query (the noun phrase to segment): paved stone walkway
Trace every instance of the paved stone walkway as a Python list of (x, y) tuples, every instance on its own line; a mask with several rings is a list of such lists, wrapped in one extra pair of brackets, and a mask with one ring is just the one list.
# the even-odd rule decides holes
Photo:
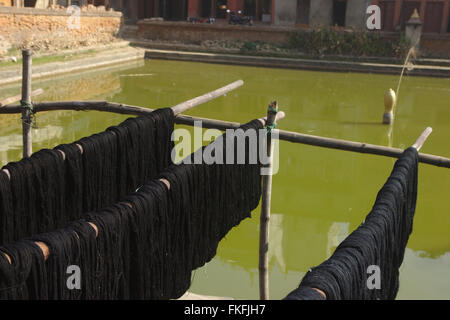
[[(67, 61), (50, 62), (48, 63), (37, 65), (33, 65), (32, 72), (33, 79), (62, 74), (62, 73), (75, 72), (124, 62), (144, 58), (145, 50), (128, 46), (125, 47), (113, 48), (96, 52), (80, 58)], [(16, 66), (1, 68), (0, 71), (0, 85), (21, 81), (22, 67), (20, 62)]]

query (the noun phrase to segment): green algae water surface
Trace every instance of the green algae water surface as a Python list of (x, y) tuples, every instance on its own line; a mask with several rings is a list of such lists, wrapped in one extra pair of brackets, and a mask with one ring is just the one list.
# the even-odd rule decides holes
[[(402, 148), (411, 146), (427, 125), (435, 129), (421, 151), (450, 158), (450, 79), (405, 77), (401, 86), (394, 129), (389, 136), (389, 126), (382, 125), (383, 97), (387, 89), (396, 87), (399, 76), (349, 73), (332, 73), (151, 60), (135, 62), (104, 69), (33, 82), (33, 88), (42, 87), (46, 92), (35, 100), (46, 101), (77, 100), (106, 100), (153, 108), (168, 107), (240, 79), (246, 81), (244, 86), (218, 99), (191, 110), (187, 114), (232, 121), (245, 122), (265, 115), (268, 102), (275, 99), (287, 115), (278, 128), (310, 134)], [(387, 179), (395, 160), (390, 158), (321, 148), (286, 142), (280, 142), (279, 172), (273, 178), (272, 205), (270, 227), (270, 299), (281, 299), (298, 285), (306, 271), (328, 258), (339, 243), (362, 222), (374, 203), (377, 193)], [(401, 269), (399, 299), (450, 299), (450, 170), (420, 163), (418, 199), (414, 227)], [(221, 296), (239, 299), (255, 299), (259, 297), (258, 282), (259, 207), (249, 218), (232, 230), (220, 244), (215, 258), (203, 267), (193, 272), (191, 291), (198, 294)], [(33, 129), (33, 151), (53, 147), (103, 130), (122, 121), (126, 116), (96, 112), (57, 111), (37, 114), (38, 129)], [(0, 165), (20, 159), (22, 144), (20, 115), (0, 115)], [(19, 93), (20, 89), (17, 85), (0, 87), (0, 98)]]

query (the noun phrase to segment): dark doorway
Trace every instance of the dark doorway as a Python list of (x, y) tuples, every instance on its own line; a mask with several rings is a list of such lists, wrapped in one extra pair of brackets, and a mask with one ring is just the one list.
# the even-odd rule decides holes
[(227, 12), (226, 12), (228, 8), (227, 4), (227, 0), (216, 0), (216, 18), (223, 19), (225, 19), (227, 16)]
[(138, 19), (142, 19), (149, 18), (154, 16), (153, 13), (154, 13), (153, 8), (154, 10), (154, 1), (139, 0), (138, 5)]
[(244, 11), (243, 13), (248, 16), (256, 17), (257, 19), (256, 4), (256, 0), (245, 0), (244, 5)]
[(24, 2), (24, 6), (27, 7), (35, 7), (36, 3), (36, 0), (25, 0)]
[(438, 33), (441, 31), (442, 19), (442, 13), (444, 10), (444, 3), (442, 2), (429, 2), (426, 7), (423, 28), (423, 32), (426, 33)]
[(185, 20), (187, 17), (187, 0), (160, 0), (159, 9), (160, 7), (160, 16), (164, 18), (166, 20)]
[(203, 17), (207, 18), (211, 17), (212, 0), (202, 0), (201, 3), (201, 17)]
[(345, 21), (347, 4), (346, 0), (334, 0), (333, 3), (333, 25), (344, 26), (345, 26)]
[(297, 17), (297, 23), (302, 24), (309, 25), (310, 2), (312, 0), (298, 0), (297, 5), (298, 10)]

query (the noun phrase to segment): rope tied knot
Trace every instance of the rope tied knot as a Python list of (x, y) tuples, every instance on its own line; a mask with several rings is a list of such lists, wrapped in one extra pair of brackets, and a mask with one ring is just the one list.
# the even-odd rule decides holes
[(276, 128), (277, 124), (275, 123), (270, 124), (272, 125), (267, 125), (266, 127), (267, 133), (271, 133), (272, 130)]
[(27, 124), (36, 129), (37, 128), (36, 119), (34, 108), (34, 106), (32, 102), (29, 102), (22, 100), (20, 102), (21, 105), (24, 109), (29, 111), (29, 117), (26, 117), (22, 116), (22, 122)]
[[(267, 133), (271, 133), (273, 129), (275, 129), (277, 125), (275, 122), (270, 125), (266, 125), (266, 127)], [(268, 110), (276, 115), (278, 112), (278, 110), (272, 106), (270, 105), (268, 108)]]

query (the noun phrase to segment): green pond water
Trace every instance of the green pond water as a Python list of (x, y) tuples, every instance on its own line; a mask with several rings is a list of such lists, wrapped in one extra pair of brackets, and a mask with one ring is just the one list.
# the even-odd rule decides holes
[[(153, 108), (171, 106), (240, 79), (246, 81), (244, 86), (220, 98), (191, 110), (188, 114), (232, 121), (245, 122), (265, 115), (268, 102), (275, 99), (287, 116), (280, 124), (279, 129), (403, 148), (411, 146), (426, 126), (431, 126), (435, 129), (421, 151), (450, 158), (450, 79), (405, 77), (401, 86), (395, 125), (390, 136), (389, 127), (381, 124), (384, 94), (388, 88), (396, 88), (399, 76), (349, 73), (332, 73), (153, 60), (135, 62), (110, 68), (68, 75), (47, 80), (34, 81), (33, 88), (42, 87), (46, 92), (35, 101), (88, 100), (106, 100)], [(270, 233), (270, 298), (279, 300), (296, 287), (307, 270), (328, 258), (339, 243), (363, 221), (373, 204), (377, 193), (389, 175), (395, 160), (390, 158), (321, 148), (285, 142), (279, 144), (279, 172), (273, 177), (272, 210)], [(418, 200), (414, 228), (401, 269), (399, 299), (450, 299), (450, 170), (420, 163)], [(258, 299), (259, 207), (251, 216), (231, 231), (220, 244), (215, 258), (203, 267), (193, 272), (191, 292), (199, 294), (232, 297), (236, 299)], [(103, 130), (122, 121), (125, 116), (96, 112), (59, 111), (37, 114), (38, 129), (33, 129), (33, 149), (50, 148)], [(20, 159), (22, 144), (20, 115), (0, 115), (0, 165)], [(19, 93), (18, 85), (0, 86), (0, 98)]]

